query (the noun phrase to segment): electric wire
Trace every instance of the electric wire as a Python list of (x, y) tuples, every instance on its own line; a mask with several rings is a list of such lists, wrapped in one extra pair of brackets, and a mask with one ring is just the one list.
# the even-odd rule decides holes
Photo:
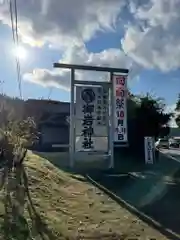
[[(11, 24), (11, 28), (13, 40), (15, 47), (16, 48), (18, 49), (19, 44), (18, 27), (18, 17), (17, 8), (17, 4), (16, 0), (13, 1), (11, 0), (9, 1), (9, 5), (10, 16)], [(19, 94), (21, 99), (22, 99), (22, 87), (21, 68), (19, 58), (18, 56), (15, 56), (16, 62), (17, 78)], [(13, 3), (14, 1), (14, 5)]]

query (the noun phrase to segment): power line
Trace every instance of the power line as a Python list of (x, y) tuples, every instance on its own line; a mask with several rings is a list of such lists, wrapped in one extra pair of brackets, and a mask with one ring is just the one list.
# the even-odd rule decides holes
[(18, 1), (14, 0), (15, 14), (15, 27), (16, 25), (15, 31), (16, 35), (17, 43), (19, 42), (18, 31), (18, 23), (17, 10), (17, 2)]
[[(17, 1), (15, 0), (14, 1), (15, 17), (15, 28), (16, 44), (18, 48), (19, 43), (18, 28), (18, 20), (17, 5)], [(18, 77), (19, 75), (18, 79), (19, 89), (21, 98), (22, 98), (22, 94), (21, 79), (21, 75), (20, 62), (18, 57), (15, 58), (19, 61), (17, 61), (17, 65)]]
[[(14, 0), (14, 5), (12, 1), (13, 0), (10, 0), (9, 3), (9, 9), (10, 13), (11, 25), (12, 35), (15, 47), (16, 48), (18, 48), (19, 44), (18, 29), (18, 19), (17, 15), (18, 17), (17, 10), (17, 4), (16, 0)], [(22, 95), (21, 78), (21, 70), (19, 58), (18, 56), (15, 56), (16, 60), (16, 64), (17, 74), (18, 87), (21, 100), (22, 99)], [(14, 13), (15, 15), (15, 21), (14, 18)]]
[(13, 15), (12, 2), (11, 0), (10, 0), (9, 5), (10, 14), (11, 20), (11, 27), (14, 44), (16, 41), (14, 31), (14, 26)]

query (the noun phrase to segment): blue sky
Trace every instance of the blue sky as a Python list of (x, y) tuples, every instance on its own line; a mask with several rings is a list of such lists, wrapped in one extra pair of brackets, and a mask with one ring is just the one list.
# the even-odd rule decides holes
[[(26, 59), (21, 59), (22, 80), (22, 88), (24, 98), (46, 98), (50, 95), (51, 98), (63, 101), (69, 101), (68, 83), (69, 85), (68, 74), (64, 71), (55, 71), (52, 67), (54, 62), (61, 61), (66, 63), (100, 65), (108, 65), (114, 67), (129, 67), (132, 73), (128, 79), (128, 83), (131, 91), (136, 94), (150, 92), (159, 97), (163, 97), (169, 106), (173, 106), (180, 91), (180, 33), (171, 30), (179, 26), (180, 20), (177, 8), (180, 4), (180, 0), (172, 0), (169, 4), (165, 1), (161, 0), (156, 1), (152, 0), (140, 1), (130, 0), (128, 5), (124, 0), (115, 0), (111, 1), (101, 0), (97, 3), (90, 5), (85, 0), (82, 5), (82, 0), (76, 0), (76, 5), (70, 9), (70, 1), (61, 1), (55, 0), (53, 4), (50, 0), (39, 0), (40, 4), (36, 5), (35, 1), (30, 0), (27, 4), (30, 10), (28, 11), (25, 3), (21, 0), (19, 0), (18, 9), (18, 24), (20, 39), (20, 43), (26, 51), (27, 55)], [(11, 29), (8, 23), (9, 19), (8, 10), (4, 4), (1, 14), (0, 33), (1, 37), (0, 42), (1, 43), (0, 68), (1, 75), (0, 80), (4, 82), (1, 87), (5, 93), (11, 96), (18, 96), (15, 62), (12, 52), (13, 47)], [(84, 79), (89, 78), (94, 80), (94, 76), (85, 74), (80, 77)], [(69, 19), (61, 13), (67, 11)]]

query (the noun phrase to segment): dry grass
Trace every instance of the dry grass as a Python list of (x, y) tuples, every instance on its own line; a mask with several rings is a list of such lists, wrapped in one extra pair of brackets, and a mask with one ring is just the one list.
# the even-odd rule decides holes
[[(34, 154), (29, 153), (25, 162), (25, 171), (27, 174), (27, 178), (25, 181), (25, 188), (28, 188), (26, 199), (24, 215), (24, 225), (28, 231), (27, 238), (23, 237), (23, 238), (18, 237), (13, 239), (41, 239), (45, 240), (86, 239), (128, 239), (131, 237), (139, 237), (144, 240), (147, 236), (157, 239), (168, 239), (146, 224), (109, 198), (102, 192), (86, 181), (82, 176), (74, 175), (64, 172), (56, 168), (48, 161)], [(0, 223), (3, 224), (4, 210), (4, 203), (0, 201)], [(1, 199), (3, 199), (3, 192), (1, 192)]]

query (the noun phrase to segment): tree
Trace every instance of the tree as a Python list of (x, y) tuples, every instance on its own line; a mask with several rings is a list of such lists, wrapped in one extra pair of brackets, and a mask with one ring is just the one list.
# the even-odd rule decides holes
[(128, 135), (130, 147), (132, 151), (137, 153), (144, 154), (144, 137), (147, 136), (152, 136), (156, 138), (160, 136), (165, 136), (169, 134), (169, 130), (168, 123), (172, 115), (172, 113), (167, 113), (169, 114), (164, 113), (165, 104), (164, 103), (162, 99), (158, 98), (156, 99), (151, 96), (148, 93), (147, 95), (138, 97), (132, 97), (132, 95), (128, 101), (128, 109), (130, 105), (131, 106), (128, 112)]
[(180, 128), (180, 93), (178, 96), (178, 101), (177, 99), (176, 106), (175, 110), (176, 112), (176, 116), (175, 120), (178, 127)]
[(26, 156), (27, 150), (27, 146), (35, 140), (37, 136), (36, 125), (34, 119), (29, 117), (24, 118), (22, 111), (23, 108), (19, 107), (23, 101), (15, 99), (3, 98), (0, 104), (0, 146), (1, 152), (0, 159), (1, 171), (1, 175), (0, 188), (3, 189), (4, 196), (3, 197), (4, 206), (5, 214), (4, 212), (5, 219), (3, 228), (6, 230), (7, 239), (13, 239), (17, 235), (22, 237), (22, 239), (27, 239), (27, 236), (29, 236), (29, 231), (23, 219), (25, 201), (28, 190), (27, 183), (27, 177), (23, 162)]

